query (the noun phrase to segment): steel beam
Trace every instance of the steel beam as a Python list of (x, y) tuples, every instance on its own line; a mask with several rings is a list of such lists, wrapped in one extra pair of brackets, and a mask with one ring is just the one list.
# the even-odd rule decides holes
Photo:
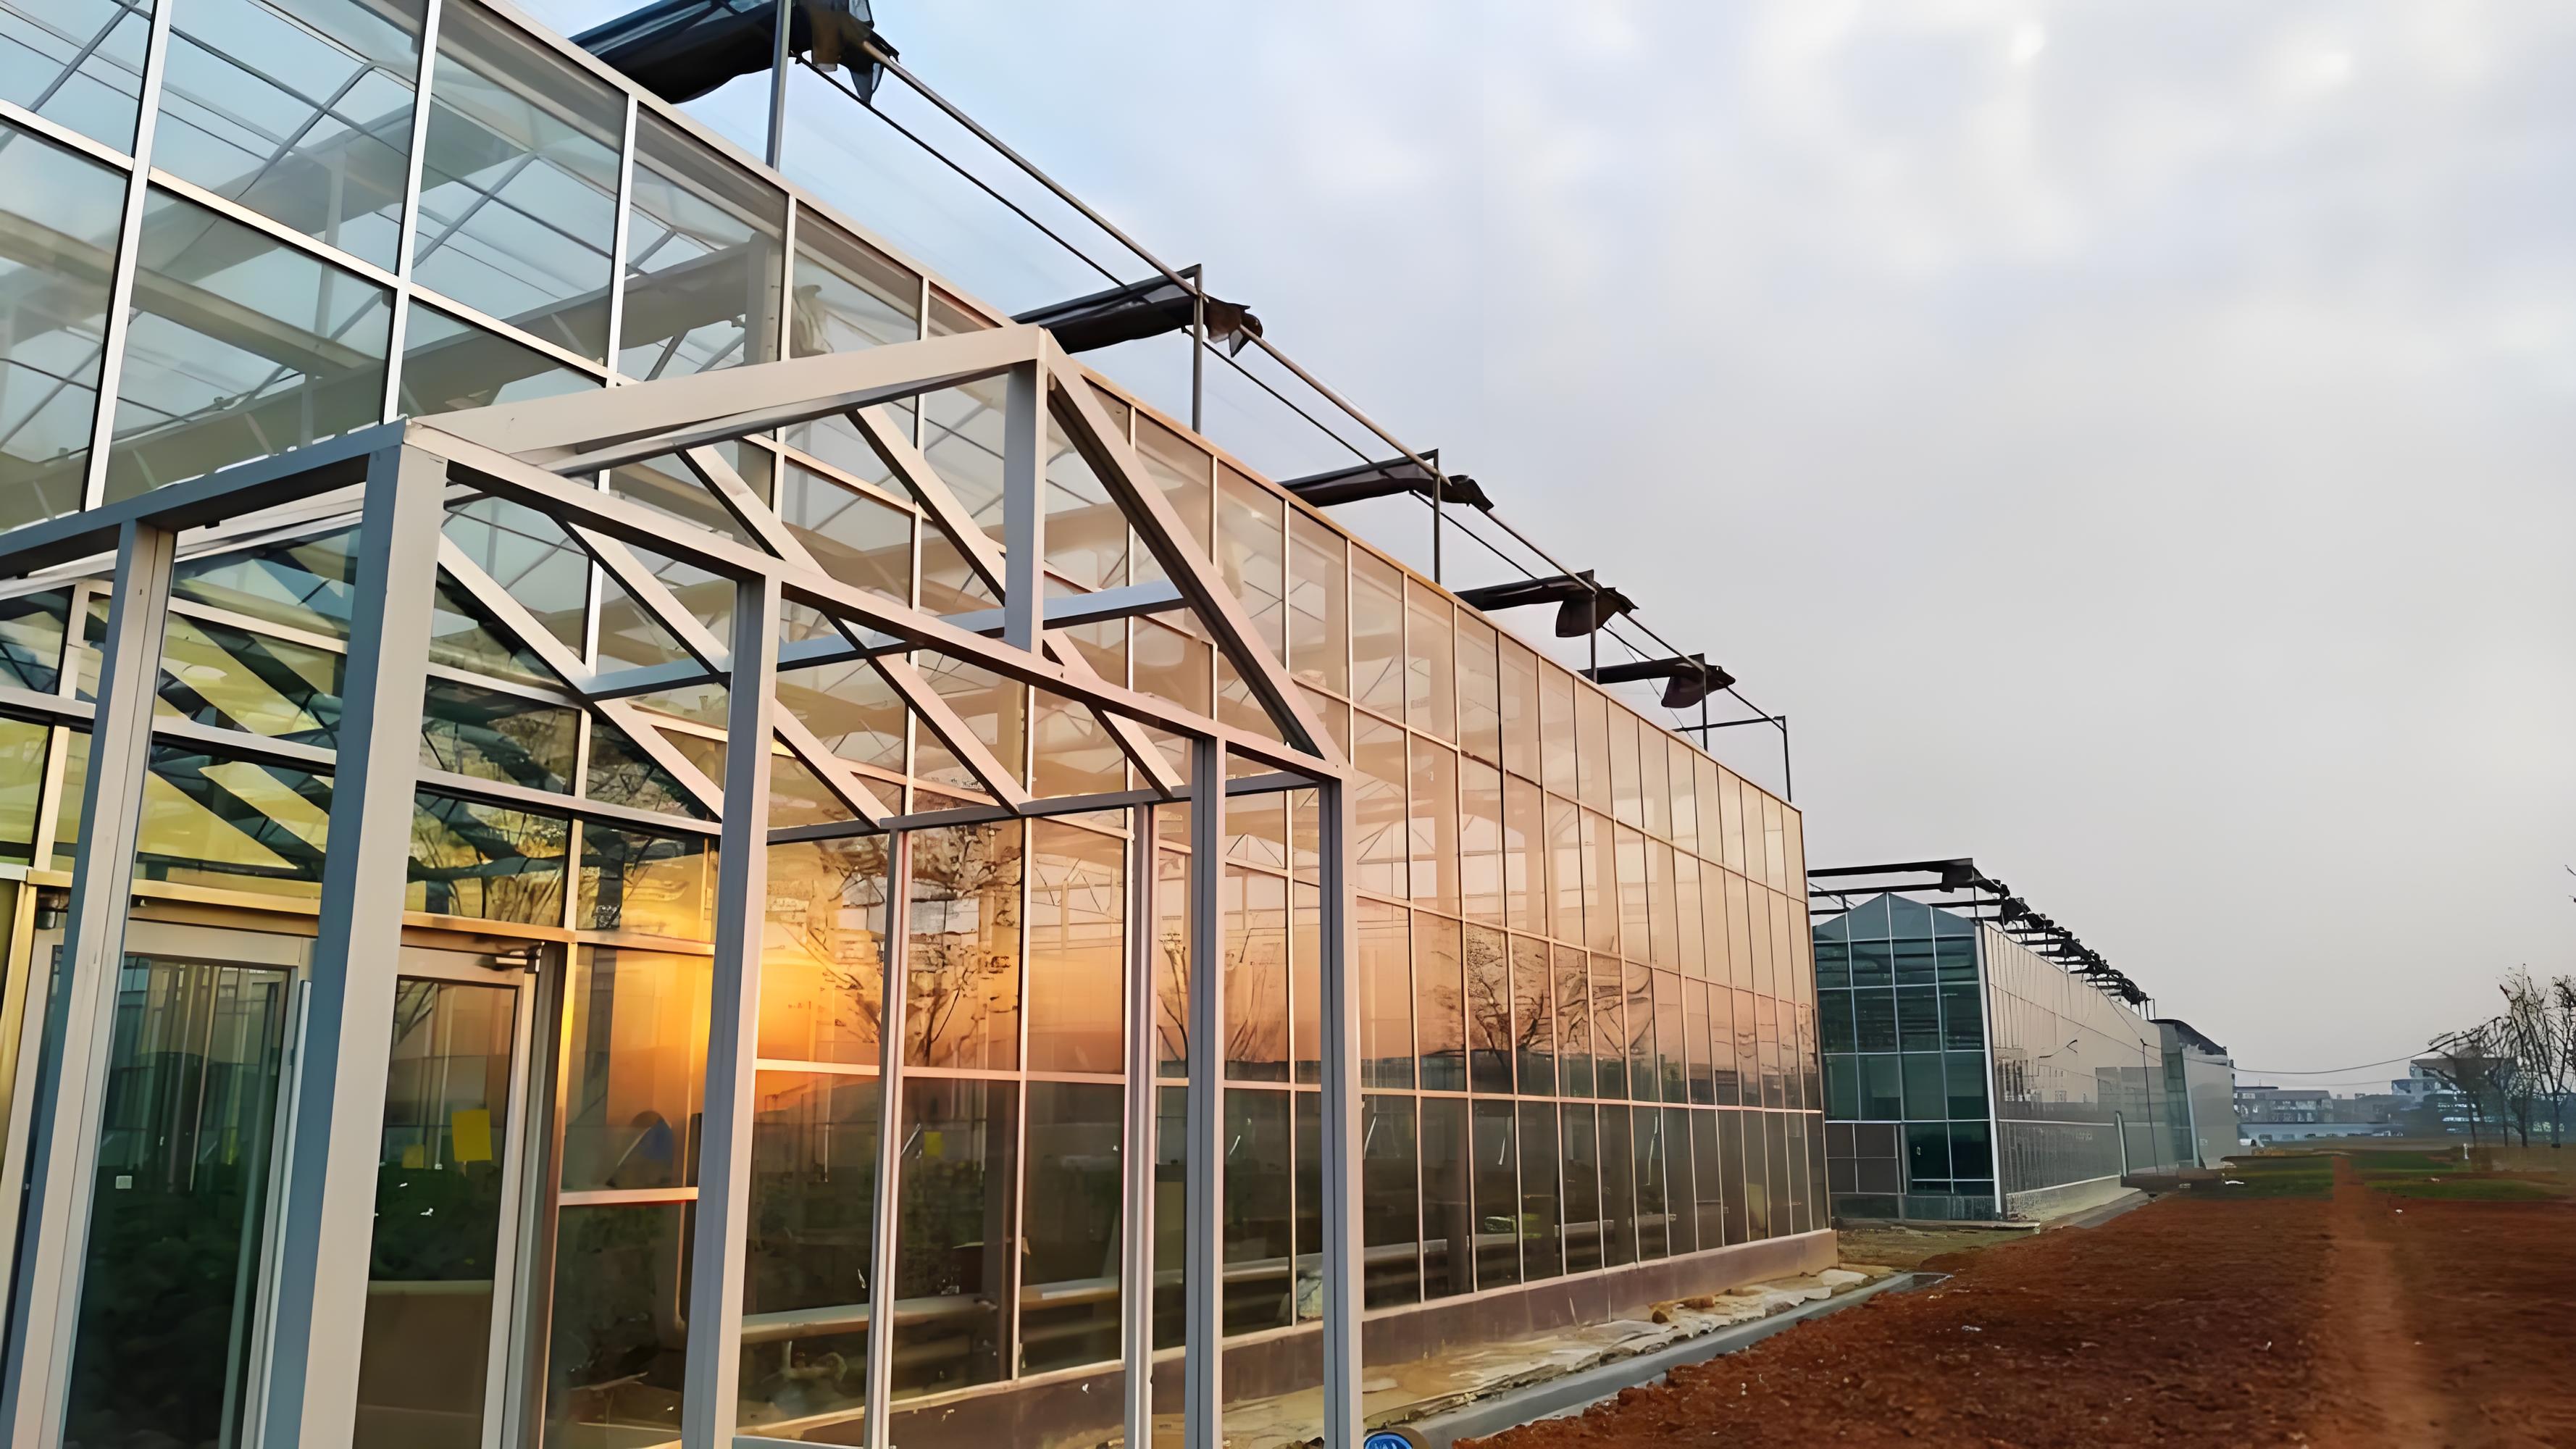
[(1121, 1311), (1123, 1443), (1142, 1447), (1153, 1442), (1154, 1289), (1155, 1279), (1158, 1060), (1154, 1045), (1153, 1014), (1156, 1002), (1156, 809), (1147, 802), (1131, 809), (1126, 857), (1125, 1088)]
[(774, 576), (738, 580), (734, 601), (727, 725), (732, 744), (726, 757), (724, 830), (720, 841), (708, 1055), (706, 1062), (681, 1427), (683, 1449), (731, 1449), (738, 1415), (745, 1249), (748, 1228), (752, 1118), (755, 1103), (761, 948), (767, 907), (766, 809), (772, 772), (772, 732), (780, 594)]
[(355, 564), (356, 582), (319, 914), (302, 1044), (294, 1075), (286, 1171), (275, 1218), (268, 1358), (254, 1407), (260, 1443), (269, 1449), (347, 1441), (355, 1416), (391, 1033), (414, 812), (419, 732), (431, 635), (446, 473), (443, 461), (414, 447), (380, 451), (370, 464)]
[(1361, 1180), (1360, 996), (1356, 975), (1351, 869), (1357, 833), (1354, 793), (1346, 782), (1319, 786), (1319, 960), (1322, 1091), (1320, 1103), (1324, 1433), (1325, 1449), (1358, 1449), (1363, 1442), (1361, 1321), (1364, 1289)]
[[(1002, 640), (1011, 647), (1034, 652), (1039, 648), (1044, 619), (1046, 527), (1045, 458), (1047, 380), (1037, 363), (1014, 368), (1007, 374), (1003, 434), (1002, 487), (1005, 527), (1005, 579), (1000, 595), (1004, 619)], [(1041, 356), (1053, 351), (1051, 344), (1041, 344)]]
[(0, 1386), (0, 1413), (10, 1444), (50, 1449), (61, 1443), (96, 1177), (96, 1161), (117, 1015), (116, 997), (175, 550), (175, 532), (129, 519), (119, 530), (116, 567), (83, 797), (85, 813), (58, 976), (47, 1011), (46, 1051), (55, 1088), (37, 1110), (5, 1386)]
[(909, 832), (897, 831), (888, 836), (886, 855), (886, 923), (881, 945), (881, 978), (878, 1133), (870, 1233), (869, 1332), (866, 1347), (862, 1444), (869, 1449), (890, 1449), (889, 1421), (897, 1254), (900, 1248), (898, 1207), (903, 1140), (902, 1093), (905, 1057), (912, 849)]
[[(1184, 1449), (1223, 1449), (1222, 1408), (1225, 1027), (1221, 898), (1224, 792), (1200, 787), (1191, 804), (1188, 914), (1191, 928), (1187, 1034), (1185, 1252)], [(1217, 740), (1193, 741), (1192, 781), (1202, 787), (1226, 777), (1226, 750)]]

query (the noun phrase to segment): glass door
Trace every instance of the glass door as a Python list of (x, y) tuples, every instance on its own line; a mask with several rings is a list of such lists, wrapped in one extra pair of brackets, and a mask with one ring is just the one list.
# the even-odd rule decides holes
[(253, 1312), (270, 1191), (292, 986), (289, 969), (138, 954), (122, 962), (86, 1265), (73, 1353), (67, 1428), (72, 1440), (99, 1444), (234, 1444), (255, 1325)]
[(354, 1439), (357, 1449), (478, 1449), (497, 1438), (501, 1310), (509, 1301), (519, 1172), (516, 1123), (523, 1095), (527, 1010), (525, 977), (495, 971), (489, 956), (406, 948), (396, 988)]

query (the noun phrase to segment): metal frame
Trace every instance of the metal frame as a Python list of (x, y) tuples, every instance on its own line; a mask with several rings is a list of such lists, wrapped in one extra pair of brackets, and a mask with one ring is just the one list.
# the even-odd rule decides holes
[[(1155, 801), (1192, 796), (1189, 902), (1193, 918), (1190, 1251), (1201, 1284), (1222, 1282), (1222, 834), (1225, 796), (1315, 787), (1327, 804), (1323, 866), (1326, 1116), (1355, 1130), (1328, 1134), (1325, 1325), (1335, 1444), (1358, 1442), (1357, 991), (1350, 980), (1347, 767), (1328, 734), (1075, 369), (1041, 329), (1017, 327), (760, 365), (376, 427), (0, 536), (0, 579), (80, 563), (117, 541), (106, 674), (94, 709), (55, 695), (0, 701), (59, 721), (91, 717), (90, 811), (75, 879), (70, 979), (94, 989), (61, 993), (89, 1077), (104, 1071), (112, 992), (148, 750), (156, 737), (336, 777), (305, 1037), (291, 1087), (287, 1177), (278, 1208), (270, 1329), (252, 1410), (263, 1445), (344, 1439), (355, 1407), (378, 1124), (415, 788), (427, 786), (626, 824), (643, 813), (420, 771), (415, 758), (436, 578), (443, 575), (540, 660), (590, 717), (616, 722), (705, 805), (722, 848), (682, 1442), (694, 1449), (734, 1444), (766, 844), (815, 837), (816, 829), (770, 831), (763, 811), (772, 751), (730, 749), (721, 789), (694, 770), (654, 725), (440, 533), (445, 507), (460, 487), (546, 512), (729, 692), (729, 738), (781, 741), (853, 810), (831, 833), (890, 835), (873, 1321), (890, 1326), (900, 1141), (910, 828), (1101, 809), (1104, 796), (1032, 797), (1027, 748), (1003, 761), (927, 685), (907, 650), (955, 658), (1085, 706), (1116, 735), (1144, 784), (1114, 797), (1136, 817), (1131, 1017), (1150, 1019)], [(361, 526), (358, 582), (337, 751), (151, 716), (173, 564), (183, 530), (242, 532), (272, 517), (309, 515), (325, 497), (354, 498)], [(832, 579), (710, 446), (831, 413), (854, 414), (935, 525), (952, 533), (1002, 601), (990, 618), (942, 618)], [(1045, 602), (1043, 456), (1048, 415), (1102, 479), (1169, 583), (1123, 594), (1096, 617), (1185, 607), (1268, 716), (1271, 733), (1223, 723), (1100, 677), (1056, 631), (1080, 612)], [(899, 815), (776, 703), (780, 609), (789, 601), (820, 612), (987, 786), (990, 805)], [(14, 1444), (58, 1445), (79, 1294), (98, 1094), (94, 1082), (42, 1120), (19, 1318), (29, 1328), (6, 1389)], [(928, 465), (875, 406), (994, 375), (1006, 378), (1006, 527), (998, 545), (964, 517)], [(591, 477), (609, 466), (680, 452), (756, 544), (696, 529), (601, 490)], [(1221, 1297), (1211, 1289), (1191, 1301), (1186, 1438), (1221, 1445)], [(629, 550), (640, 547), (731, 579), (733, 638), (712, 638)], [(1150, 1224), (1130, 1223), (1129, 1415), (1150, 1418)], [(1151, 1032), (1131, 1032), (1129, 1130), (1144, 1143), (1131, 1168), (1150, 1175), (1155, 1084)], [(866, 1442), (887, 1444), (893, 1334), (870, 1335)], [(1191, 779), (1176, 776), (1147, 726), (1189, 743)], [(1228, 780), (1234, 756), (1266, 768)]]

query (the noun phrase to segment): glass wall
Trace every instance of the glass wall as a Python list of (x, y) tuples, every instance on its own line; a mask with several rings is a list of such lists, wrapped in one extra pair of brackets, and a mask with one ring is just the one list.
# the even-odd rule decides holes
[[(140, 8), (94, 6), (107, 49), (56, 46), (60, 15), (0, 0), (0, 37), (60, 72), (0, 66), (0, 347), (0, 528), (128, 496), (379, 420), (963, 331), (1000, 321), (650, 101), (474, 0), (447, 0), (427, 47), (421, 5), (340, 0), (173, 0), (170, 59), (138, 80)], [(1798, 814), (1103, 382), (1100, 397), (1361, 774), (1356, 852), (1369, 1304), (1418, 1306), (1824, 1227), (1816, 1010)], [(1148, 1021), (1171, 1079), (1184, 1075), (1186, 808), (1163, 810), (1158, 920), (1127, 920), (1127, 817), (1101, 813), (916, 836), (894, 1263), (872, 1261), (886, 868), (881, 840), (774, 847), (763, 945), (741, 1418), (747, 1430), (834, 1438), (861, 1406), (872, 1277), (894, 1273), (898, 1415), (1036, 1376), (1102, 1376), (1118, 1356), (1123, 949), (1152, 931), (1164, 977)], [(715, 886), (709, 780), (723, 777), (722, 689), (701, 684), (640, 694), (616, 717), (587, 706), (565, 675), (673, 665), (688, 651), (554, 521), (497, 499), (459, 499), (449, 510), (413, 831), (412, 921), (560, 947), (541, 1131), (529, 1399), (548, 1443), (651, 1442), (678, 1422)], [(1223, 1051), (1228, 1129), (1225, 1324), (1248, 1354), (1320, 1312), (1319, 826), (1311, 793), (1235, 803), (1221, 843)], [(336, 742), (353, 566), (347, 519), (322, 519), (182, 559), (158, 685), (164, 718), (327, 749)], [(155, 749), (138, 879), (161, 900), (304, 912), (318, 893), (332, 782), (190, 736)], [(938, 612), (978, 608), (990, 595), (859, 427), (836, 419), (726, 446), (726, 460), (836, 578)], [(974, 768), (861, 664), (785, 670), (778, 701), (863, 783), (914, 811), (988, 801)], [(1087, 711), (927, 653), (915, 661), (1002, 770), (1043, 795), (1123, 789), (1134, 775)], [(71, 863), (87, 740), (75, 725), (0, 722), (0, 857), (59, 872)], [(1073, 632), (1104, 677), (1269, 733), (1243, 682), (1193, 628), (1149, 616)], [(82, 582), (0, 600), (0, 669), (23, 690), (88, 697), (108, 600)], [(1099, 482), (1060, 438), (1047, 467), (1051, 592), (1115, 587), (1153, 574)], [(996, 397), (968, 386), (886, 414), (979, 524), (1000, 528)], [(743, 532), (691, 470), (657, 459), (613, 471), (604, 487), (693, 527)], [(1178, 1133), (1158, 1158), (1160, 1340), (1180, 1342)], [(851, 813), (804, 763), (777, 755), (771, 823), (829, 823)], [(682, 563), (638, 551), (658, 583), (721, 638), (731, 589)], [(457, 1155), (454, 1136), (388, 1121), (388, 1172)], [(161, 1432), (220, 1438), (221, 1384), (210, 1377)], [(133, 166), (137, 106), (151, 103), (158, 181)], [(525, 613), (505, 620), (457, 569), (482, 574)], [(271, 1048), (245, 1027), (232, 1065), (256, 1074)], [(518, 786), (512, 809), (469, 798), (468, 780)], [(439, 1088), (438, 1113), (516, 1111)], [(129, 199), (141, 222), (130, 257), (115, 250)]]

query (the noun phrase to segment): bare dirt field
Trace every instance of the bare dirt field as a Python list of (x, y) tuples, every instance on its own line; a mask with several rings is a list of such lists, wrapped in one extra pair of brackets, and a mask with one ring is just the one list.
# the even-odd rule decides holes
[(2069, 1228), (1924, 1264), (1955, 1276), (1928, 1291), (1885, 1295), (1728, 1356), (1674, 1372), (1668, 1385), (1632, 1389), (1577, 1418), (1545, 1421), (1480, 1442), (1495, 1449), (1627, 1449), (1652, 1445), (1801, 1446), (1819, 1443), (1999, 1446), (2310, 1445), (2339, 1449), (2576, 1445), (2576, 1380), (2570, 1380), (2570, 1324), (2576, 1323), (2576, 1202), (2554, 1191), (2523, 1200), (2481, 1200), (2467, 1173), (2352, 1157), (2267, 1158), (2240, 1171), (2241, 1188), (2168, 1197), (2093, 1228)]

